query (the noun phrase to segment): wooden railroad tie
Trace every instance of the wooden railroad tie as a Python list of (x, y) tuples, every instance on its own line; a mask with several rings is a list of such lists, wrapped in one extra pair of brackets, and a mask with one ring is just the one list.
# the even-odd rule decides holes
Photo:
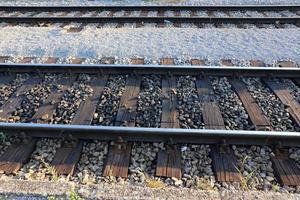
[(135, 126), (135, 122), (137, 106), (137, 101), (140, 90), (141, 82), (142, 79), (141, 76), (130, 75), (127, 80), (126, 83), (125, 89), (122, 96), (119, 104), (119, 108), (116, 119), (115, 125), (118, 126), (126, 126), (133, 127)]
[(286, 89), (284, 85), (280, 83), (275, 80), (271, 80), (263, 79), (264, 81), (267, 85), (274, 93), (286, 107), (290, 115), (297, 126), (300, 127), (300, 104), (296, 101), (291, 93)]
[(10, 173), (14, 173), (20, 170), (20, 169), (25, 163), (29, 158), (35, 147), (36, 141), (38, 140), (34, 139), (31, 140), (27, 142), (23, 142), (16, 144), (12, 144), (12, 145), (8, 147), (7, 151), (0, 157), (0, 172), (9, 174)]
[[(135, 122), (137, 106), (137, 101), (140, 90), (141, 80), (141, 76), (137, 77), (133, 74), (127, 79), (125, 89), (120, 101), (116, 119), (115, 126), (122, 126), (135, 127)], [(131, 143), (125, 143), (120, 137), (118, 141), (114, 144), (110, 145), (109, 151), (104, 169), (103, 176), (111, 176), (118, 177), (127, 178), (130, 158), (131, 152)]]
[(53, 159), (51, 163), (52, 167), (53, 165), (56, 171), (60, 176), (61, 174), (70, 175), (68, 174), (72, 175), (75, 171), (76, 164), (79, 160), (81, 152), (83, 145), (83, 141), (78, 141), (78, 142), (73, 145), (75, 146), (66, 145), (62, 145), (64, 146), (58, 149), (57, 150)]
[[(73, 119), (71, 124), (76, 125), (90, 125), (93, 119), (93, 113), (95, 112), (97, 104), (103, 91), (107, 81), (107, 76), (105, 75), (101, 77), (96, 77), (92, 80), (90, 84), (93, 89), (93, 94), (85, 101), (81, 103)], [(80, 158), (81, 152), (83, 145), (83, 141), (79, 140), (80, 141), (72, 141), (72, 138), (67, 138), (70, 139), (71, 145), (67, 144), (59, 149), (57, 151), (51, 164), (55, 167), (57, 173), (60, 174), (72, 175), (74, 173), (76, 165)]]
[[(169, 77), (162, 78), (162, 93), (164, 97), (162, 103), (162, 107), (161, 128), (180, 128), (178, 117), (178, 112), (176, 106), (177, 106), (176, 83), (176, 78), (173, 76)], [(174, 145), (167, 145), (166, 150), (159, 150), (157, 158), (156, 175), (164, 177), (174, 177), (180, 179), (182, 175), (181, 168), (181, 154), (180, 150), (178, 146), (173, 144)], [(173, 60), (163, 60), (161, 64), (165, 64), (169, 65), (173, 63)]]
[(230, 80), (230, 83), (235, 91), (239, 97), (248, 114), (250, 119), (256, 130), (271, 130), (271, 124), (269, 120), (264, 114), (263, 112), (250, 93), (245, 85), (242, 81), (235, 79), (234, 80)]
[(205, 65), (205, 61), (204, 60), (196, 59), (191, 59), (190, 63), (192, 64), (190, 65), (196, 66), (194, 65), (203, 66)]
[(212, 148), (211, 155), (213, 167), (213, 170), (215, 174), (216, 180), (220, 182), (239, 182), (241, 181), (240, 176), (237, 169), (237, 161), (232, 149), (228, 146), (219, 146), (217, 145)]
[(178, 179), (181, 179), (182, 175), (181, 168), (181, 153), (179, 147), (176, 145), (167, 145), (166, 150), (160, 150), (158, 153), (157, 159), (156, 176), (165, 177), (174, 177)]
[(160, 62), (161, 65), (174, 65), (174, 63), (175, 63), (173, 58), (162, 58)]
[(53, 64), (57, 63), (58, 59), (57, 57), (49, 57), (45, 60), (44, 64)]
[(274, 172), (275, 175), (280, 184), (288, 186), (299, 186), (300, 184), (300, 171), (295, 161), (289, 158), (288, 153), (288, 149), (280, 149), (276, 148), (275, 152), (275, 156), (272, 156), (271, 159), (273, 164)]
[(36, 123), (41, 123), (46, 124), (52, 121), (53, 117), (53, 112), (54, 114), (55, 109), (60, 101), (62, 97), (67, 90), (72, 84), (75, 80), (75, 77), (73, 76), (71, 77), (63, 78), (57, 81), (58, 85), (60, 85), (60, 88), (58, 89), (54, 89), (50, 94), (46, 100), (39, 108), (32, 118), (32, 121)]
[(225, 126), (221, 111), (220, 110), (217, 102), (215, 99), (212, 87), (209, 81), (206, 77), (199, 77), (196, 81), (197, 92), (199, 97), (202, 104), (203, 109), (202, 113), (203, 117), (203, 121), (205, 125), (206, 128), (211, 129), (225, 129)]
[(120, 142), (109, 146), (109, 151), (104, 169), (103, 176), (111, 176), (118, 177), (127, 178), (128, 174), (128, 169), (130, 160), (131, 150), (131, 144), (129, 143)]
[(176, 79), (173, 75), (172, 77), (163, 78), (162, 81), (162, 94), (164, 97), (162, 101), (162, 109), (161, 124), (161, 128), (180, 128), (178, 118), (177, 104), (176, 85)]
[(3, 112), (0, 112), (0, 119), (8, 119), (16, 108), (17, 107), (21, 105), (23, 99), (21, 95), (23, 95), (33, 87), (37, 84), (41, 82), (43, 80), (40, 78), (29, 78), (24, 82), (22, 86), (17, 89), (11, 96), (9, 100), (4, 103), (0, 109)]

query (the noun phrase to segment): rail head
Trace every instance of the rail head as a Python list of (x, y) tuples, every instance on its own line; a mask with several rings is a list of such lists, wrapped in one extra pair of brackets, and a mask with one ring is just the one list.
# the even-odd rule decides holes
[(292, 146), (300, 146), (300, 132), (287, 132), (265, 131), (255, 131), (233, 130), (218, 130), (196, 129), (166, 128), (117, 127), (113, 126), (100, 126), (78, 125), (39, 124), (31, 123), (6, 123), (0, 122), (0, 131), (1, 131), (9, 135), (26, 135), (34, 137), (66, 138), (71, 136), (75, 138), (82, 139), (116, 140), (120, 138), (124, 139), (126, 141), (138, 141), (161, 142), (167, 142), (172, 141), (178, 143), (223, 144), (250, 145), (269, 145)]
[(300, 9), (300, 4), (287, 4), (285, 5), (138, 5), (106, 6), (96, 6), (92, 5), (88, 6), (8, 6), (10, 5), (4, 6), (0, 6), (0, 10), (9, 11), (87, 11), (108, 10), (115, 10), (113, 11), (120, 10), (207, 10), (212, 11), (223, 10), (227, 11), (244, 10), (268, 11), (296, 10)]
[(269, 67), (245, 67), (233, 66), (229, 67), (215, 66), (207, 66), (175, 65), (148, 65), (104, 64), (23, 64), (1, 63), (0, 66), (0, 72), (48, 72), (59, 73), (99, 73), (120, 74), (124, 73), (147, 74), (154, 74), (189, 75), (204, 76), (208, 75), (217, 76), (244, 76), (267, 77), (281, 77), (300, 78), (300, 68)]

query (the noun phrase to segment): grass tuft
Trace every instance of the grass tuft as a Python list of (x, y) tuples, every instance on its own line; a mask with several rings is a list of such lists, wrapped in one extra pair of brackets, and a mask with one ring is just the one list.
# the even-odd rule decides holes
[(252, 181), (254, 174), (255, 171), (250, 172), (245, 178), (242, 172), (245, 167), (246, 163), (249, 158), (248, 156), (245, 156), (241, 164), (240, 168), (239, 169), (236, 165), (235, 167), (237, 170), (239, 174), (241, 183), (241, 188), (246, 191), (250, 190), (251, 186), (252, 188), (253, 183)]

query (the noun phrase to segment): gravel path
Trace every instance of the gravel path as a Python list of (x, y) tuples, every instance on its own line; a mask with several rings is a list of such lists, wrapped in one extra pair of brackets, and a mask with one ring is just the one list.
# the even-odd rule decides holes
[(270, 89), (265, 86), (258, 78), (244, 78), (243, 81), (246, 85), (249, 91), (256, 101), (261, 108), (264, 114), (269, 118), (272, 125), (272, 128), (277, 131), (295, 131), (295, 128), (290, 116), (285, 107), (281, 102)]
[(80, 74), (77, 80), (73, 85), (63, 96), (53, 115), (53, 119), (51, 123), (58, 124), (70, 124), (75, 115), (77, 110), (82, 102), (88, 98), (92, 93), (92, 88), (88, 85), (91, 79), (92, 78), (88, 75), (84, 74)]
[(142, 78), (141, 89), (138, 98), (138, 103), (136, 121), (136, 126), (139, 127), (159, 127), (160, 125), (160, 118), (162, 111), (162, 99), (161, 80), (161, 76), (157, 75), (148, 75), (150, 76), (145, 76)]
[(177, 80), (177, 94), (178, 106), (177, 106), (179, 114), (179, 119), (180, 127), (183, 128), (204, 128), (204, 125), (202, 119), (202, 112), (201, 114), (202, 109), (201, 104), (198, 97), (195, 84), (196, 78), (191, 76), (180, 76)]
[(118, 29), (106, 28), (98, 29), (91, 27), (87, 27), (77, 33), (70, 33), (63, 29), (52, 27), (21, 27), (16, 26), (1, 28), (0, 37), (6, 39), (0, 42), (0, 55), (25, 56), (31, 56), (40, 57), (44, 56), (65, 57), (73, 56), (77, 57), (94, 58), (115, 56), (119, 58), (132, 57), (146, 57), (154, 59), (165, 57), (181, 58), (194, 57), (213, 60), (228, 59), (247, 60), (256, 59), (271, 63), (275, 60), (293, 60), (299, 63), (299, 48), (300, 42), (298, 39), (300, 35), (298, 28), (284, 29), (241, 29), (233, 28), (227, 29), (209, 28), (205, 29), (185, 28), (165, 28), (161, 29), (155, 28), (124, 28)]
[(93, 119), (93, 124), (96, 125), (110, 126), (114, 125), (115, 120), (117, 113), (120, 100), (121, 97), (125, 88), (126, 80), (127, 76), (123, 75), (117, 75), (119, 76), (115, 76), (109, 77), (107, 84), (102, 95), (101, 96), (100, 101), (97, 107), (96, 112)]
[(253, 128), (249, 120), (248, 114), (242, 104), (237, 95), (231, 88), (231, 86), (226, 77), (222, 78), (218, 78), (215, 77), (211, 78), (213, 89), (219, 103), (220, 110), (221, 110), (224, 121), (226, 128), (226, 129), (235, 130), (249, 130), (253, 129)]

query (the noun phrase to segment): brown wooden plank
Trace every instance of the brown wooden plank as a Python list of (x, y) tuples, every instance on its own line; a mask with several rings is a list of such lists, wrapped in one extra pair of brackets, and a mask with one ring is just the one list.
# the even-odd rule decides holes
[(174, 177), (178, 179), (181, 179), (182, 175), (181, 168), (181, 152), (179, 148), (175, 145), (170, 148), (172, 149), (168, 149), (168, 161), (167, 172), (166, 176), (169, 177)]
[(32, 57), (24, 57), (18, 62), (21, 63), (25, 63), (23, 64), (27, 63), (31, 63), (32, 60), (36, 58)]
[(115, 58), (113, 57), (103, 57), (100, 61), (101, 64), (114, 64), (115, 62)]
[(167, 152), (165, 150), (161, 150), (158, 152), (157, 159), (156, 172), (156, 176), (166, 176), (167, 172), (167, 168), (168, 158)]
[(204, 60), (196, 59), (191, 59), (190, 63), (191, 61), (191, 65), (195, 66), (196, 65), (200, 66), (205, 65), (205, 61)]
[(119, 169), (117, 170), (119, 171), (117, 175), (115, 176), (120, 177), (127, 178), (128, 174), (128, 170), (130, 161), (131, 151), (131, 144), (127, 144), (126, 150), (125, 148), (123, 155), (122, 153), (120, 164), (118, 166)]
[(23, 85), (17, 89), (5, 103), (4, 103), (0, 109), (0, 118), (5, 119), (9, 117), (16, 108), (17, 107), (20, 105), (23, 99), (21, 95), (22, 95), (33, 87), (41, 81), (41, 78), (29, 78), (29, 79), (25, 81)]
[(214, 173), (217, 181), (220, 182), (240, 182), (240, 178), (238, 172), (236, 168), (237, 164), (237, 161), (232, 150), (227, 148), (230, 148), (228, 147), (223, 148), (225, 147), (214, 146), (213, 148), (212, 146), (211, 154), (213, 166)]
[(280, 83), (275, 80), (267, 80), (265, 79), (264, 81), (268, 86), (275, 94), (285, 106), (286, 106), (289, 113), (298, 127), (300, 127), (300, 104), (296, 101), (291, 93), (285, 88), (284, 84)]
[(297, 66), (298, 65), (294, 62), (290, 61), (278, 61), (278, 63), (277, 63), (279, 67), (290, 68), (296, 68)]
[(229, 59), (221, 59), (220, 63), (222, 67), (223, 66), (233, 66), (233, 64), (231, 60)]
[(231, 174), (231, 181), (234, 182), (240, 182), (241, 180), (240, 174), (238, 173), (237, 166), (237, 158), (235, 156), (233, 151), (231, 150), (230, 158), (231, 162), (230, 160), (231, 172), (230, 170)]
[(60, 86), (59, 90), (55, 90), (51, 92), (51, 93), (46, 100), (39, 108), (32, 118), (32, 121), (38, 123), (49, 123), (51, 120), (53, 116), (54, 111), (63, 95), (67, 90), (71, 86), (75, 79), (74, 77), (69, 77), (67, 78), (63, 78), (60, 80), (58, 80), (58, 85), (60, 85)]
[(80, 106), (77, 111), (73, 119), (71, 124), (76, 125), (87, 125), (91, 124), (96, 108), (102, 93), (107, 81), (107, 75), (103, 75), (100, 79), (100, 77), (97, 77), (92, 80), (90, 85), (93, 89), (93, 93), (87, 100), (80, 104)]
[(172, 58), (162, 58), (160, 62), (161, 65), (174, 65), (174, 59)]
[(11, 57), (8, 56), (0, 56), (0, 63), (4, 63)]
[(274, 174), (276, 175), (278, 181), (283, 185), (290, 185), (291, 181), (290, 183), (289, 177), (286, 174), (280, 162), (280, 159), (279, 159), (275, 157), (271, 157), (271, 159), (273, 166), (274, 170)]
[[(70, 64), (81, 64), (86, 60), (83, 58), (72, 58), (69, 60)], [(77, 32), (79, 32), (78, 30)], [(82, 28), (81, 29), (82, 31)]]
[(264, 130), (271, 129), (271, 124), (269, 120), (264, 114), (259, 106), (256, 102), (255, 100), (249, 92), (247, 88), (241, 81), (234, 79), (229, 81), (231, 82), (230, 83), (242, 102), (248, 114), (251, 121), (255, 127), (256, 130)]
[(104, 169), (103, 176), (113, 176), (118, 177), (127, 178), (128, 174), (128, 169), (130, 158), (131, 148), (131, 144), (126, 144), (124, 148), (123, 146), (120, 150), (118, 147), (118, 145), (111, 145), (109, 151), (107, 158), (106, 164)]
[(124, 93), (123, 94), (120, 101), (119, 108), (116, 119), (115, 125), (117, 126), (121, 126), (121, 125), (125, 126), (134, 127), (135, 125), (135, 121), (137, 105), (137, 100), (140, 89), (141, 81), (141, 76), (135, 77), (137, 76), (129, 76), (127, 80)]
[(48, 57), (45, 61), (44, 63), (47, 64), (53, 64), (57, 63), (58, 59), (57, 57)]
[(171, 77), (169, 78), (163, 78), (162, 81), (162, 93), (164, 97), (162, 103), (162, 107), (161, 124), (161, 128), (179, 128), (178, 114), (177, 107), (176, 85), (176, 79), (175, 77)]
[(290, 165), (289, 159), (287, 158), (285, 159), (281, 159), (281, 163), (284, 170), (287, 176), (288, 176), (291, 183), (291, 185), (296, 186), (297, 186), (297, 175), (294, 174), (293, 170)]
[(223, 165), (223, 161), (221, 155), (218, 153), (217, 148), (218, 147), (212, 147), (211, 152), (211, 154), (213, 170), (215, 174), (216, 179), (219, 183), (220, 182), (227, 180), (225, 178), (224, 168)]
[(144, 63), (144, 59), (142, 58), (132, 58), (131, 60), (131, 64), (138, 65), (143, 65)]
[(57, 173), (57, 174), (61, 175), (62, 174), (68, 174), (73, 175), (73, 174), (75, 170), (76, 164), (79, 160), (81, 152), (81, 150), (83, 146), (83, 141), (79, 141), (76, 145), (75, 147), (62, 147), (58, 149), (57, 150), (55, 155), (51, 163), (52, 167), (53, 165), (55, 169)]
[(29, 158), (35, 147), (36, 142), (35, 138), (28, 143), (26, 145), (25, 143), (15, 144), (10, 145), (7, 150), (0, 158), (0, 172), (9, 173), (14, 173), (18, 171), (24, 164)]
[(203, 121), (205, 125), (206, 128), (213, 129), (225, 129), (225, 126), (224, 121), (216, 100), (214, 99), (213, 92), (212, 88), (207, 78), (201, 77), (197, 79), (196, 84), (198, 94), (201, 102), (203, 106), (202, 117), (203, 115)]
[(266, 67), (266, 65), (263, 61), (259, 60), (250, 60), (250, 66), (255, 67)]
[(300, 185), (300, 171), (298, 167), (297, 166), (297, 165), (295, 161), (291, 159), (288, 159), (287, 162), (289, 162), (289, 165), (292, 171), (294, 177), (294, 181), (295, 180), (297, 185)]
[(175, 145), (171, 145), (167, 146), (166, 150), (161, 150), (159, 151), (157, 160), (158, 160), (156, 168), (156, 176), (167, 177), (174, 177), (178, 179), (181, 179), (182, 175), (181, 168), (181, 153), (179, 148)]

